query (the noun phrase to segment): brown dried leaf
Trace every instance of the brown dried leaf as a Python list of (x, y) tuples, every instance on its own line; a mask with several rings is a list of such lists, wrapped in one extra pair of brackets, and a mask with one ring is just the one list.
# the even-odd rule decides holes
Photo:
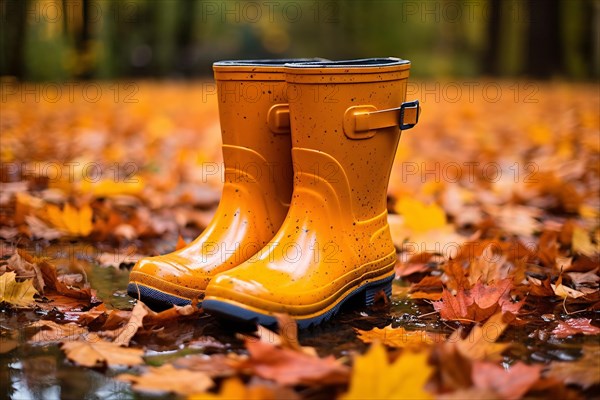
[(74, 323), (60, 324), (53, 321), (45, 320), (40, 320), (29, 325), (29, 327), (38, 327), (42, 329), (35, 334), (30, 340), (30, 342), (38, 343), (41, 342), (56, 342), (73, 341), (78, 339), (83, 335), (87, 335), (88, 330)]
[(70, 341), (62, 344), (61, 348), (65, 353), (68, 359), (79, 365), (87, 367), (94, 367), (100, 364), (105, 364), (110, 367), (117, 366), (132, 366), (142, 364), (144, 351), (140, 349), (128, 348), (123, 348), (117, 344), (103, 341), (93, 335), (89, 335), (86, 341)]

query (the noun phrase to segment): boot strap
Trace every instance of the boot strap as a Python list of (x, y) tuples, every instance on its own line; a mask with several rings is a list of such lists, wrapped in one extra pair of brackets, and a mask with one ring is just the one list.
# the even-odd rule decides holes
[(267, 116), (267, 123), (270, 130), (275, 134), (290, 134), (290, 127), (289, 104), (274, 104), (269, 110)]
[(349, 138), (356, 139), (365, 139), (374, 136), (377, 130), (390, 127), (398, 126), (400, 130), (412, 129), (418, 122), (421, 110), (418, 99), (413, 101), (405, 102), (400, 107), (389, 109), (379, 110), (374, 106), (370, 105), (360, 106), (354, 106), (347, 109), (344, 116), (344, 132)]

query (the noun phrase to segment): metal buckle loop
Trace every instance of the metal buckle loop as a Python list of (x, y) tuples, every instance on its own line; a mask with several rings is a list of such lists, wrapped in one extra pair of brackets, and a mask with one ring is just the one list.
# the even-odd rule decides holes
[[(400, 108), (399, 121), (398, 123), (400, 130), (405, 130), (413, 128), (418, 122), (420, 113), (420, 106), (418, 100), (412, 100), (414, 101), (404, 102)], [(416, 115), (413, 123), (404, 123), (405, 111), (407, 109), (415, 109)]]

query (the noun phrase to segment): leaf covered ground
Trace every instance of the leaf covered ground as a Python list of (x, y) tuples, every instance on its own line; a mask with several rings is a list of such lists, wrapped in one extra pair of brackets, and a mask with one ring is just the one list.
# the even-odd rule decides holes
[[(454, 399), (585, 398), (597, 395), (600, 388), (600, 219), (600, 102), (596, 85), (519, 82), (469, 84), (421, 82), (411, 87), (409, 97), (421, 98), (424, 110), (418, 127), (402, 135), (388, 193), (389, 220), (398, 255), (392, 298), (381, 295), (374, 306), (351, 305), (331, 322), (299, 333), (288, 316), (280, 315), (278, 332), (259, 327), (237, 327), (217, 321), (193, 305), (157, 312), (125, 296), (128, 269), (140, 257), (168, 252), (192, 240), (207, 225), (219, 199), (222, 172), (217, 108), (212, 83), (135, 83), (135, 91), (118, 97), (121, 84), (98, 84), (103, 95), (96, 99), (64, 95), (55, 101), (20, 90), (3, 97), (1, 114), (0, 271), (0, 374), (3, 396), (81, 398), (85, 397), (128, 398), (137, 393), (196, 398), (343, 398), (431, 398)], [(463, 88), (461, 97), (447, 95), (457, 87)]]

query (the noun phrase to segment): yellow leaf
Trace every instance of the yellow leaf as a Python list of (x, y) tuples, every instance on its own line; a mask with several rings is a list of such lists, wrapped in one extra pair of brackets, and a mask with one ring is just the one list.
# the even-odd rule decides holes
[(540, 124), (530, 126), (528, 130), (527, 130), (529, 137), (534, 144), (539, 145), (545, 145), (549, 143), (553, 137), (552, 133), (548, 126)]
[(65, 231), (67, 230), (62, 218), (62, 212), (58, 206), (51, 204), (46, 206), (46, 213), (48, 221), (54, 227), (60, 230)]
[(404, 216), (404, 223), (406, 227), (416, 232), (425, 232), (433, 229), (445, 227), (447, 223), (446, 214), (441, 207), (434, 203), (427, 205), (415, 199), (408, 197), (403, 197), (398, 202), (396, 206), (396, 211)]
[(113, 179), (102, 179), (97, 182), (93, 182), (89, 180), (82, 180), (78, 188), (81, 193), (88, 193), (98, 197), (103, 197), (119, 195), (135, 195), (140, 193), (144, 189), (145, 185), (143, 179), (139, 176), (131, 176), (133, 177), (123, 178), (123, 181), (116, 181)]
[(80, 232), (79, 227), (79, 214), (76, 208), (67, 203), (64, 208), (62, 214), (62, 219), (68, 232), (76, 234)]
[(88, 203), (80, 209), (79, 214), (79, 222), (80, 224), (79, 229), (80, 233), (84, 236), (88, 236), (91, 232), (93, 228), (92, 222), (93, 214), (92, 209)]
[(15, 306), (24, 307), (30, 306), (34, 301), (33, 296), (37, 293), (33, 285), (33, 280), (29, 279), (22, 282), (16, 282), (16, 273), (11, 271), (0, 276), (0, 303), (5, 302)]
[[(207, 393), (195, 394), (188, 397), (188, 400), (215, 400), (220, 399), (224, 400), (235, 399), (262, 400), (274, 400), (278, 398), (277, 393), (270, 387), (261, 385), (257, 385), (248, 387), (238, 378), (229, 378), (223, 382), (220, 390), (218, 394)], [(280, 393), (284, 395), (288, 393)]]
[(598, 252), (598, 248), (591, 241), (590, 237), (587, 232), (583, 228), (575, 227), (573, 231), (572, 247), (574, 252), (585, 255), (589, 257), (593, 256), (594, 254)]
[(355, 359), (349, 392), (342, 395), (340, 399), (429, 399), (433, 397), (423, 389), (433, 369), (427, 364), (428, 354), (423, 352), (417, 353), (405, 350), (394, 363), (390, 364), (384, 347), (379, 343), (371, 346), (366, 354)]
[(148, 392), (175, 393), (183, 395), (190, 395), (204, 392), (213, 386), (213, 381), (207, 374), (203, 372), (184, 369), (176, 369), (170, 364), (166, 364), (159, 367), (150, 367), (148, 371), (142, 375), (121, 374), (116, 379), (132, 383), (132, 387), (135, 391)]
[(380, 342), (384, 345), (397, 348), (418, 348), (435, 343), (431, 335), (425, 331), (420, 330), (414, 331), (408, 331), (401, 327), (397, 328), (393, 328), (389, 325), (381, 329), (377, 328), (367, 331), (356, 329), (359, 339), (366, 343)]
[(48, 204), (45, 209), (46, 211), (46, 219), (53, 227), (70, 235), (87, 237), (91, 232), (93, 228), (92, 223), (93, 213), (91, 208), (88, 203), (79, 209), (67, 203), (62, 210), (56, 205)]

